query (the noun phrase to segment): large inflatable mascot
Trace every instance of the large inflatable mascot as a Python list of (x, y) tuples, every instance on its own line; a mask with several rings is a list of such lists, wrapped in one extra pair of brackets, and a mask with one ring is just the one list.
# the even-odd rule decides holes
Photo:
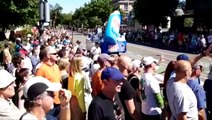
[(110, 13), (109, 19), (107, 23), (106, 29), (105, 30), (104, 39), (101, 45), (102, 52), (105, 53), (109, 53), (107, 54), (114, 53), (122, 53), (126, 52), (126, 46), (127, 42), (126, 41), (125, 36), (120, 35), (120, 27), (122, 18), (120, 12), (118, 11), (114, 11), (111, 15)]

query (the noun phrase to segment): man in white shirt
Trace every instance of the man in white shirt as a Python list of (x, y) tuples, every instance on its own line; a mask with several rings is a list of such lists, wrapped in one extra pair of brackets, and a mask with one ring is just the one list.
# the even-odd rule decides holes
[(184, 60), (181, 60), (177, 61), (175, 68), (176, 77), (174, 77), (170, 79), (174, 79), (172, 84), (166, 87), (166, 90), (168, 101), (172, 114), (171, 120), (178, 120), (176, 119), (183, 120), (198, 120), (198, 119), (197, 100), (193, 92), (189, 86), (187, 84), (188, 79), (190, 76), (192, 71), (190, 62)]
[(100, 43), (96, 42), (95, 44), (96, 45), (92, 47), (90, 51), (91, 52), (93, 56), (98, 55), (102, 54), (101, 53)]
[(5, 70), (0, 70), (0, 77), (1, 75), (0, 80), (0, 120), (18, 120), (20, 118), (23, 113), (16, 107), (10, 98), (14, 96), (15, 95), (15, 91), (14, 87), (16, 86), (15, 83), (15, 79), (17, 79), (10, 74), (10, 73)]
[(143, 61), (144, 67), (144, 74), (142, 77), (141, 84), (142, 82), (142, 110), (143, 118), (147, 120), (160, 120), (161, 118), (162, 109), (164, 106), (163, 99), (160, 93), (160, 88), (159, 83), (155, 77), (153, 76), (156, 70), (157, 70), (157, 64), (158, 60), (153, 58), (154, 57), (149, 56), (148, 57), (144, 57)]
[(200, 40), (204, 48), (207, 46), (206, 40), (204, 36), (205, 35), (201, 35), (201, 36)]

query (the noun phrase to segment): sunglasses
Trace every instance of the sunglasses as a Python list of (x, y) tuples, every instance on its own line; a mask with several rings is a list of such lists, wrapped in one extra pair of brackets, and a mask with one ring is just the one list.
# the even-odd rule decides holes
[(158, 66), (160, 65), (158, 63), (154, 61), (153, 63), (157, 65)]
[(55, 97), (55, 96), (54, 92), (50, 91), (47, 91), (47, 95), (53, 98)]
[(50, 55), (57, 55), (57, 53), (50, 53)]
[(205, 71), (204, 70), (202, 66), (198, 66), (198, 67), (192, 69), (195, 70), (200, 69), (201, 71)]
[(10, 86), (16, 83), (14, 81), (10, 83), (10, 84), (3, 88), (0, 88), (0, 90), (4, 91), (5, 90)]

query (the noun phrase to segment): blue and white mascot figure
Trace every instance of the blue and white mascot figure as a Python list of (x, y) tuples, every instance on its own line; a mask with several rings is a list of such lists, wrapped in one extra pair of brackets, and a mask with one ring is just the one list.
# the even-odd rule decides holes
[(120, 27), (122, 18), (120, 12), (116, 10), (117, 11), (114, 11), (111, 15), (110, 13), (109, 19), (107, 23), (107, 24), (104, 36), (103, 42), (101, 44), (102, 53), (109, 53), (107, 54), (114, 53), (123, 53), (127, 51), (126, 46), (127, 42), (126, 41), (125, 36), (120, 35)]

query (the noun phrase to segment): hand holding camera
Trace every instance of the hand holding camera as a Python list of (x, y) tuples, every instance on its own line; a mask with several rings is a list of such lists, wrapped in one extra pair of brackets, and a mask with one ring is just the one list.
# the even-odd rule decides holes
[(61, 103), (61, 107), (68, 107), (69, 105), (70, 100), (72, 96), (72, 95), (71, 91), (63, 89), (62, 88), (59, 92), (59, 98)]

